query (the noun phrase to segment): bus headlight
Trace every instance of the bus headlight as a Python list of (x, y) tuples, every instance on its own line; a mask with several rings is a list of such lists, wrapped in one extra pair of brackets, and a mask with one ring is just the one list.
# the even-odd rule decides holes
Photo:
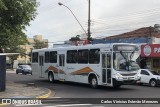
[(116, 73), (115, 76), (116, 80), (123, 80), (122, 75), (120, 73)]

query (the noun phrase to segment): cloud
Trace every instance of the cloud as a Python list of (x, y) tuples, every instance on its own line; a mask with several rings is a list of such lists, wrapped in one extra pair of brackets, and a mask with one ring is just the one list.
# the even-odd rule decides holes
[[(129, 31), (124, 29), (128, 29), (132, 30), (139, 27), (149, 26), (152, 26), (160, 21), (159, 18), (160, 15), (159, 10), (160, 1), (158, 0), (91, 0), (91, 21), (92, 25), (91, 28), (92, 36), (94, 37), (109, 36), (113, 34), (124, 33), (122, 32)], [(72, 14), (71, 13), (66, 7), (62, 6), (58, 6), (57, 2), (61, 2), (70, 8), (78, 19), (86, 31), (87, 31), (88, 12), (88, 0), (38, 0), (41, 4), (39, 8), (38, 9), (38, 15), (34, 21), (32, 22), (30, 27), (27, 27), (27, 33), (30, 37), (34, 35), (41, 34), (47, 39), (51, 42), (60, 41), (64, 41), (68, 39), (73, 36), (75, 36), (78, 34), (84, 33)]]

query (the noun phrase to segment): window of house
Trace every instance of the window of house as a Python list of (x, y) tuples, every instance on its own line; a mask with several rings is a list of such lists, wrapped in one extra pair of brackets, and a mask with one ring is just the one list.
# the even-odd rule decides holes
[(49, 52), (45, 52), (45, 63), (49, 63), (50, 61), (50, 53)]
[(51, 51), (50, 54), (50, 63), (57, 63), (57, 51)]
[(83, 64), (84, 64), (88, 63), (88, 59), (89, 57), (88, 56), (89, 52), (86, 48), (85, 50), (78, 50), (78, 63)]
[(67, 63), (77, 63), (77, 50), (70, 50), (68, 51), (67, 52)]
[(89, 63), (92, 64), (98, 64), (100, 61), (100, 49), (91, 49), (89, 52)]
[(33, 54), (32, 52), (32, 63), (38, 63), (38, 52), (34, 52)]

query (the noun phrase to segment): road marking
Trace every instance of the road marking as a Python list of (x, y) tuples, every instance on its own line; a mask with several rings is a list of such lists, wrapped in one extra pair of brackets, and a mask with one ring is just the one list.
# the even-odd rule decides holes
[(48, 88), (49, 92), (48, 93), (37, 97), (35, 98), (47, 98), (51, 95), (52, 91), (49, 89)]
[(63, 98), (61, 97), (52, 97), (55, 98)]

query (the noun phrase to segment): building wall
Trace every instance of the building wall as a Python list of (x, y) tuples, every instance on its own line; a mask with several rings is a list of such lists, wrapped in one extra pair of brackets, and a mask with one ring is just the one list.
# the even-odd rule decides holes
[[(33, 48), (34, 50), (35, 40), (40, 40), (38, 41), (45, 42), (47, 45), (45, 46), (49, 46), (48, 45), (48, 39), (43, 39), (42, 35), (36, 35), (32, 38), (27, 38), (27, 39), (29, 43), (25, 45), (23, 45), (19, 46), (27, 51), (24, 53), (29, 54), (30, 53)], [(30, 58), (27, 54), (26, 57), (22, 57), (19, 55), (17, 59), (19, 63), (30, 63)]]
[(41, 41), (43, 41), (42, 36), (43, 35), (35, 35), (33, 39)]
[(160, 38), (154, 38), (156, 37), (152, 38), (152, 44), (160, 44)]
[(26, 50), (25, 54), (28, 54), (22, 57), (20, 54), (17, 59), (19, 62), (20, 63), (30, 63), (30, 57), (28, 55), (34, 47), (32, 46), (34, 45), (30, 45), (26, 44), (27, 45), (21, 45), (20, 47)]

